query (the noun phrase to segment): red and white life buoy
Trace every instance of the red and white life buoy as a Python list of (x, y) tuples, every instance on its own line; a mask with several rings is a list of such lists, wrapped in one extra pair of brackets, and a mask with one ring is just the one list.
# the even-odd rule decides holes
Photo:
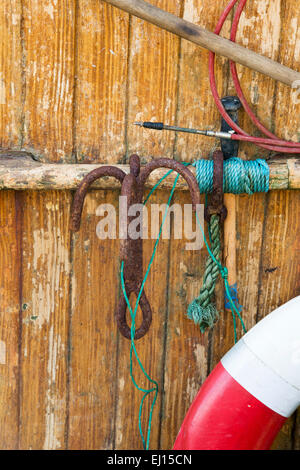
[(185, 418), (175, 443), (174, 450), (265, 450), (270, 448), (277, 434), (286, 420), (300, 406), (300, 297), (297, 297), (273, 312), (255, 326), (226, 354), (202, 386)]

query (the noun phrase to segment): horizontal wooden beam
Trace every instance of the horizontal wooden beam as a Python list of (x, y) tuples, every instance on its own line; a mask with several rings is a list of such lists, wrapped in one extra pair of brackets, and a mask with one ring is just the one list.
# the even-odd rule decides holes
[[(62, 190), (67, 189), (72, 190), (76, 189), (85, 175), (94, 169), (105, 165), (95, 164), (61, 164), (43, 163), (35, 161), (30, 154), (23, 152), (6, 152), (2, 151), (0, 154), (0, 189), (27, 190)], [(285, 158), (278, 157), (268, 161), (270, 172), (270, 189), (274, 190), (283, 189), (300, 189), (300, 159), (295, 157)], [(121, 187), (118, 181), (110, 177), (98, 179), (92, 187), (99, 189), (112, 189)], [(158, 169), (153, 172), (147, 181), (146, 186), (151, 189), (165, 174), (168, 170), (162, 169)], [(167, 189), (171, 188), (174, 182), (175, 175), (172, 174), (162, 182), (161, 189)], [(180, 178), (177, 185), (177, 190), (188, 190), (187, 186), (184, 180)], [(129, 165), (117, 165), (128, 174), (129, 170)], [(195, 172), (194, 168), (190, 167), (191, 171)]]

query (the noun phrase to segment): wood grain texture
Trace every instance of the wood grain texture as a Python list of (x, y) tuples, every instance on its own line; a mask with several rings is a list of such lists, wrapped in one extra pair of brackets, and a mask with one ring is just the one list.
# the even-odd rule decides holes
[(150, 3), (143, 0), (105, 0), (106, 2), (116, 6), (134, 15), (160, 27), (192, 42), (216, 53), (229, 58), (234, 61), (244, 65), (291, 86), (294, 81), (299, 80), (300, 76), (298, 72), (285, 67), (280, 64), (240, 46), (190, 22), (182, 20), (175, 16), (156, 7)]
[[(271, 192), (268, 196), (268, 202), (265, 222), (259, 288), (257, 321), (284, 303), (300, 294), (300, 253), (299, 244), (300, 222), (299, 213), (300, 193), (298, 190), (293, 198), (290, 191), (282, 191), (277, 193)], [(274, 445), (276, 449), (292, 449), (292, 437), (294, 430), (294, 416), (284, 426)]]
[[(238, 290), (238, 297), (239, 303), (243, 306), (242, 315), (245, 325), (248, 331), (256, 322), (257, 310), (257, 301), (259, 284), (260, 268), (260, 261), (262, 246), (263, 226), (265, 210), (265, 201), (266, 195), (262, 194), (257, 194), (252, 196), (244, 195), (236, 196), (236, 224), (232, 233), (236, 236), (236, 279)], [(234, 344), (233, 321), (231, 312), (225, 311), (213, 334), (214, 343), (213, 352), (213, 365), (215, 366), (223, 356)], [(237, 320), (237, 326), (238, 338), (242, 337), (242, 329), (239, 320)]]
[(70, 274), (70, 260), (69, 253), (70, 239), (68, 225), (70, 194), (54, 192), (30, 192), (25, 194), (22, 203), (25, 208), (23, 222), (22, 259), (23, 263), (22, 306), (21, 367), (20, 449), (65, 449), (67, 389), (68, 326)]
[(293, 450), (300, 450), (300, 417), (299, 410), (298, 410), (296, 415), (296, 419), (295, 423), (293, 439)]
[[(248, 47), (274, 60), (279, 60), (281, 40), (282, 14), (281, 16), (282, 0), (267, 0), (263, 2), (260, 0), (247, 1), (243, 14), (240, 20), (237, 37), (237, 42), (243, 46)], [(246, 98), (253, 111), (264, 125), (268, 129), (274, 132), (274, 106), (276, 98), (276, 81), (244, 67), (238, 65), (237, 67), (242, 88)], [(267, 151), (250, 144), (242, 143), (240, 146), (240, 156), (245, 159), (258, 154), (264, 156), (268, 155)], [(245, 112), (240, 111), (240, 124), (243, 129), (251, 135), (262, 135)], [(233, 88), (231, 93), (235, 94), (235, 89)], [(284, 85), (283, 88), (290, 89)]]
[[(158, 398), (153, 412), (152, 429), (150, 444), (150, 449), (157, 449), (159, 445), (160, 427), (160, 410), (161, 406), (164, 368), (165, 338), (168, 285), (169, 250), (170, 240), (161, 239), (159, 243), (156, 256), (147, 282), (145, 286), (145, 291), (152, 310), (152, 323), (148, 334), (136, 343), (137, 352), (146, 371), (150, 377), (158, 382), (159, 390)], [(139, 449), (143, 448), (141, 439), (138, 430), (138, 420), (139, 408), (143, 393), (135, 389), (130, 378), (129, 359), (130, 342), (119, 335), (118, 360), (117, 402), (116, 417), (116, 436), (115, 449), (128, 449), (128, 442), (130, 442), (130, 448)], [(144, 255), (144, 274), (146, 271), (153, 251), (155, 240), (151, 238), (151, 232), (154, 227), (150, 220), (151, 210), (151, 204), (161, 204), (163, 214), (165, 210), (165, 205), (169, 196), (169, 191), (158, 191), (149, 201), (147, 205), (149, 218), (148, 235), (150, 240), (145, 240), (143, 245)], [(140, 387), (147, 389), (154, 387), (144, 376), (139, 367), (135, 358), (133, 364), (133, 373), (135, 380)], [(151, 404), (154, 397), (154, 392), (145, 401), (142, 418), (142, 427), (145, 437), (147, 433), (148, 420)], [(141, 313), (139, 309), (137, 316), (137, 325), (140, 325)], [(132, 295), (131, 304), (134, 308), (136, 298)]]
[[(170, 240), (162, 238), (159, 243), (157, 251), (145, 289), (152, 311), (152, 323), (148, 334), (136, 343), (138, 353), (147, 373), (152, 378), (158, 382), (159, 392), (153, 415), (150, 449), (159, 449), (161, 414), (161, 406), (163, 394), (164, 372), (165, 336), (167, 325), (168, 291), (169, 285), (168, 281)], [(119, 365), (117, 415), (116, 440), (116, 449), (128, 449), (127, 442), (131, 442), (131, 448), (142, 449), (142, 442), (138, 432), (138, 415), (140, 402), (143, 395), (134, 388), (129, 376), (129, 353), (130, 343), (120, 335), (119, 346)], [(169, 195), (169, 191), (158, 191), (149, 201), (147, 205), (149, 218), (148, 234), (149, 239), (144, 241), (144, 273), (145, 273), (153, 251), (156, 237), (153, 233), (154, 225), (154, 220), (150, 221), (151, 210), (151, 204), (157, 204), (161, 206), (161, 213), (164, 214)], [(142, 374), (135, 359), (133, 363), (134, 378), (140, 387), (151, 388), (151, 384)], [(149, 413), (154, 394), (152, 393), (145, 402), (142, 420), (143, 434), (146, 435)], [(138, 318), (141, 319), (141, 313), (138, 311)], [(134, 296), (131, 303), (134, 307)], [(168, 226), (167, 219), (164, 227)], [(130, 425), (126, 426), (127, 421)]]
[(129, 20), (128, 15), (98, 0), (79, 0), (76, 15), (76, 77), (75, 112), (75, 150), (77, 159), (81, 161), (91, 161), (116, 163), (123, 161), (126, 151), (126, 104), (128, 48)]
[[(34, 161), (31, 155), (25, 152), (13, 151), (0, 152), (0, 189), (31, 190), (54, 190), (77, 189), (82, 180), (87, 174), (103, 165), (97, 164), (64, 164), (42, 163)], [(300, 189), (300, 166), (299, 162), (296, 158), (288, 159), (277, 156), (272, 160), (268, 160), (270, 189), (274, 190), (291, 189)], [(119, 181), (112, 177), (99, 178), (91, 187), (99, 189), (119, 189), (120, 185)], [(164, 168), (159, 168), (151, 173), (144, 185), (148, 188), (152, 188), (170, 171)], [(160, 189), (172, 189), (176, 176), (175, 171), (161, 182)], [(176, 189), (183, 191), (188, 191), (188, 185), (184, 179), (180, 178), (177, 184)], [(115, 165), (121, 170), (128, 174), (131, 166), (127, 165)], [(190, 165), (189, 170), (196, 176), (196, 168)]]
[(257, 320), (261, 319), (264, 315), (270, 312), (283, 303), (300, 294), (299, 261), (300, 252), (299, 245), (299, 213), (300, 193), (298, 190), (293, 197), (291, 191), (269, 192), (266, 213), (266, 219), (264, 233), (264, 242), (262, 256), (261, 285), (260, 287), (261, 293), (259, 299)]
[[(129, 154), (138, 151), (145, 160), (152, 156), (167, 156), (181, 160), (206, 159), (218, 143), (201, 137), (151, 132), (131, 126), (133, 120), (152, 119), (202, 128), (219, 129), (220, 119), (209, 90), (207, 71), (207, 51), (126, 14), (98, 0), (2, 0), (0, 8), (0, 146), (28, 150), (44, 162), (60, 162), (43, 168), (36, 162), (22, 168), (24, 154), (19, 153), (13, 171), (6, 160), (1, 167), (0, 188), (48, 190), (20, 192), (0, 191), (0, 449), (121, 449), (142, 448), (138, 430), (138, 406), (142, 394), (134, 390), (129, 377), (129, 342), (119, 335), (114, 319), (115, 306), (119, 296), (119, 241), (97, 239), (97, 206), (103, 202), (118, 207), (118, 187), (110, 180), (102, 179), (97, 187), (106, 191), (91, 192), (86, 201), (81, 230), (71, 241), (68, 225), (72, 194), (62, 188), (74, 189), (84, 175), (98, 163), (124, 164)], [(153, 417), (151, 448), (171, 449), (187, 409), (208, 373), (233, 344), (232, 316), (225, 312), (212, 332), (203, 336), (186, 315), (187, 304), (199, 293), (207, 252), (189, 252), (184, 249), (185, 240), (161, 241), (146, 289), (153, 309), (153, 323), (149, 334), (136, 345), (147, 370), (159, 382), (160, 393)], [(270, 162), (272, 191), (267, 195), (243, 196), (236, 197), (237, 275), (239, 300), (243, 307), (243, 317), (248, 328), (283, 303), (300, 293), (299, 159), (277, 160), (275, 156)], [(294, 0), (254, 0), (248, 3), (240, 24), (238, 42), (297, 70), (299, 61), (299, 3)], [(280, 136), (299, 141), (299, 104), (294, 103), (295, 92), (239, 65), (242, 87), (254, 110), (266, 125)], [(153, 4), (206, 28), (213, 29), (227, 0), (216, 2), (192, 0), (150, 0)], [(300, 449), (300, 411), (285, 424), (274, 445), (276, 449)], [(218, 87), (221, 94), (234, 93), (229, 77), (227, 59), (217, 58)], [(243, 143), (240, 155), (248, 158), (265, 152)], [(223, 313), (224, 287), (219, 281), (216, 292), (217, 309)], [(165, 202), (172, 176), (152, 201)], [(177, 191), (175, 201), (180, 204), (191, 202), (187, 191)], [(248, 132), (255, 132), (251, 124), (241, 111), (239, 120)], [(145, 241), (144, 260), (149, 260), (153, 242)], [(163, 174), (158, 170), (149, 179), (149, 189)], [(227, 38), (231, 22), (229, 18), (223, 32)], [(143, 430), (149, 408), (147, 404), (143, 418)], [(63, 165), (85, 160), (86, 165)], [(135, 368), (137, 380), (143, 380)]]
[(42, 1), (36, 0), (23, 0), (23, 37), (25, 60), (25, 102), (24, 147), (32, 152), (43, 161), (72, 161), (73, 143), (73, 99), (74, 77), (75, 0), (63, 0), (56, 2), (49, 0)]
[(118, 240), (99, 240), (96, 234), (96, 226), (100, 219), (96, 214), (97, 207), (101, 204), (112, 204), (116, 209), (118, 205), (118, 191), (113, 192), (93, 192), (87, 196), (82, 220), (81, 231), (74, 236), (72, 287), (72, 314), (70, 338), (70, 375), (68, 449), (112, 449), (114, 445), (114, 436), (117, 378), (117, 327), (114, 319), (114, 315), (118, 293)]
[[(220, 130), (220, 124), (219, 114), (217, 110), (210, 90), (208, 72), (208, 52), (189, 42), (182, 40), (180, 59), (180, 71), (178, 91), (178, 105), (177, 120), (176, 124), (187, 127), (198, 128), (203, 128), (213, 130)], [(196, 0), (186, 0), (184, 4), (183, 18), (208, 29), (213, 30), (221, 13), (227, 4), (227, 0), (222, 0), (216, 3), (212, 9), (210, 0), (206, 0), (199, 2)], [(175, 148), (175, 158), (185, 161), (193, 161), (194, 159), (207, 158), (213, 151), (218, 142), (198, 135), (191, 135), (182, 133), (178, 133)], [(227, 60), (223, 58), (217, 58), (216, 74), (220, 89), (220, 93), (223, 95), (227, 85), (228, 77)], [(228, 33), (229, 21), (224, 26), (224, 34)], [(209, 11), (209, 15), (205, 14)]]
[(21, 264), (20, 241), (21, 234), (20, 231), (19, 210), (18, 203), (15, 199), (15, 193), (12, 191), (5, 191), (0, 193), (0, 262), (1, 266), (0, 289), (0, 300), (1, 304), (0, 319), (0, 448), (9, 450), (18, 448), (19, 395), (19, 335), (20, 325), (19, 321), (20, 303), (20, 280)]
[[(132, 17), (131, 22), (129, 72), (128, 109), (128, 153), (140, 153), (146, 161), (156, 156), (173, 157), (175, 134), (141, 129), (132, 124), (136, 121), (157, 121), (169, 123), (174, 123), (176, 119), (177, 103), (178, 73), (180, 40), (173, 35), (135, 17)], [(182, 0), (155, 0), (153, 4), (179, 16), (182, 12)]]
[[(207, 334), (202, 335), (198, 327), (192, 321), (187, 318), (187, 309), (189, 304), (199, 293), (206, 260), (206, 251), (186, 251), (185, 246), (186, 240), (177, 240), (172, 238), (169, 259), (167, 323), (164, 372), (164, 384), (161, 420), (161, 428), (160, 449), (171, 449), (186, 413), (205, 378), (209, 369), (209, 354), (208, 345), (209, 339)], [(186, 204), (190, 203), (189, 195), (184, 195), (179, 194), (174, 201), (179, 204)]]
[[(300, 80), (294, 85), (297, 87), (292, 90), (280, 83), (277, 83), (276, 92), (276, 100), (274, 110), (275, 132), (285, 139), (299, 142), (300, 138)], [(279, 58), (280, 62), (291, 67), (299, 67), (300, 57), (300, 10), (299, 5), (295, 6), (293, 1), (283, 1), (281, 8), (282, 25), (280, 41), (281, 45)]]
[(1, 32), (0, 39), (0, 147), (7, 148), (20, 148), (22, 137), (22, 58), (21, 35), (21, 15), (22, 9), (21, 4), (21, 0), (2, 0), (0, 6), (0, 28)]

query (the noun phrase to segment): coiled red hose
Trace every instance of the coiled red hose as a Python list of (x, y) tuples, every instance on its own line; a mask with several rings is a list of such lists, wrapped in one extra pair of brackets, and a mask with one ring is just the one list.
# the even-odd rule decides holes
[[(282, 153), (300, 154), (300, 143), (297, 143), (280, 139), (264, 126), (255, 115), (251, 109), (245, 97), (241, 87), (237, 72), (236, 64), (230, 60), (230, 69), (234, 84), (236, 88), (237, 94), (245, 110), (254, 124), (268, 138), (260, 138), (251, 136), (242, 129), (230, 118), (225, 109), (218, 94), (215, 75), (215, 53), (210, 52), (209, 57), (209, 76), (212, 93), (217, 106), (222, 116), (225, 120), (236, 133), (237, 134), (233, 134), (233, 139), (236, 140), (251, 142), (263, 148)], [(230, 39), (235, 42), (236, 38), (239, 21), (247, 0), (241, 0), (238, 6), (234, 16)], [(223, 12), (221, 16), (214, 32), (220, 34), (225, 21), (236, 4), (240, 0), (231, 0)]]

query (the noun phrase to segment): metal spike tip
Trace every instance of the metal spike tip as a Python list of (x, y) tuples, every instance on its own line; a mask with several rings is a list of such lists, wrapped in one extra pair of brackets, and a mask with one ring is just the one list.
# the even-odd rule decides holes
[(133, 124), (140, 127), (143, 127), (143, 122), (134, 122)]

